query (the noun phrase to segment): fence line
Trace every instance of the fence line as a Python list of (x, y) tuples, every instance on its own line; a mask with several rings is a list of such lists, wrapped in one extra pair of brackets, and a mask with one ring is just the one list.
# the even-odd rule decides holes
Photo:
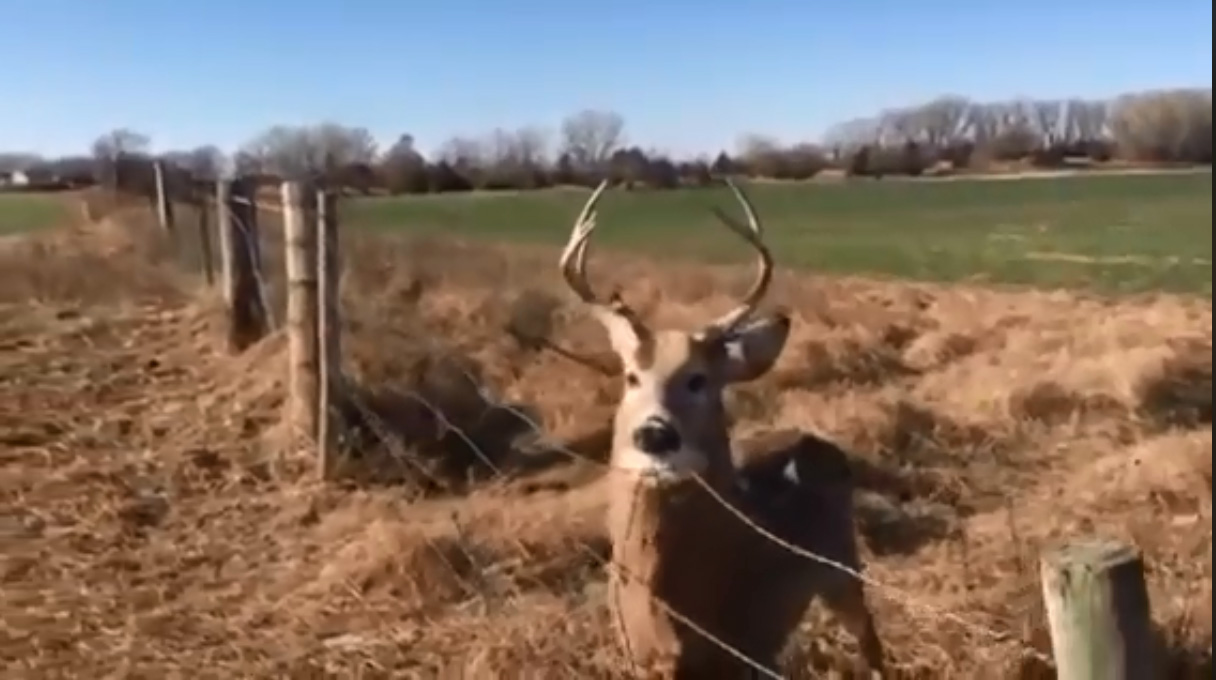
[[(394, 458), (411, 459), (377, 415), (353, 391), (347, 390), (341, 369), (340, 312), (337, 301), (339, 228), (334, 194), (289, 181), (282, 186), (283, 206), (268, 205), (243, 192), (217, 192), (215, 212), (221, 224), (234, 224), (228, 239), (232, 253), (239, 251), (231, 243), (239, 240), (248, 260), (258, 262), (256, 211), (284, 214), (288, 268), (288, 326), (291, 350), (289, 415), (293, 432), (307, 435), (318, 448), (318, 470), (323, 480), (332, 478), (337, 464), (337, 403), (349, 404), (360, 412), (376, 436), (384, 440)], [(761, 536), (793, 554), (846, 574), (910, 610), (951, 623), (994, 642), (1014, 643), (1022, 654), (1057, 669), (1061, 680), (1096, 680), (1112, 672), (1135, 679), (1147, 676), (1148, 663), (1140, 654), (1146, 647), (1148, 608), (1138, 554), (1122, 545), (1104, 550), (1062, 551), (1042, 562), (1044, 595), (1051, 625), (1054, 659), (1010, 634), (978, 624), (955, 612), (926, 603), (911, 593), (788, 542), (756, 523), (698, 476), (697, 481), (715, 501)], [(450, 361), (488, 406), (513, 414), (552, 450), (575, 460), (589, 461), (614, 474), (629, 472), (589, 458), (553, 441), (529, 415), (499, 400), (458, 362)], [(498, 478), (506, 476), (474, 440), (423, 395), (408, 390), (404, 395), (426, 408), (445, 431), (454, 433)], [(651, 593), (652, 600), (676, 619), (766, 677), (783, 677), (717, 638)], [(633, 578), (625, 566), (599, 557), (586, 548), (603, 568)], [(265, 282), (259, 267), (253, 267), (266, 314)], [(1083, 587), (1067, 575), (1079, 570), (1091, 576)]]

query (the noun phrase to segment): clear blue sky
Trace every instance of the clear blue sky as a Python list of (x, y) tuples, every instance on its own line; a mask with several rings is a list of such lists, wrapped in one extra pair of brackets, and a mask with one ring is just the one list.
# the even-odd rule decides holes
[(122, 125), (150, 134), (158, 151), (214, 143), (229, 151), (272, 123), (299, 124), (328, 120), (367, 127), (385, 144), (407, 130), (429, 151), (449, 136), (536, 124), (555, 128), (565, 114), (587, 107), (615, 109), (625, 117), (629, 141), (681, 154), (731, 148), (741, 132), (764, 132), (788, 141), (814, 139), (835, 122), (951, 92), (975, 98), (1105, 96), (1140, 89), (1212, 83), (1212, 5), (1210, 0), (935, 0), (927, 1), (669, 0), (523, 1), (433, 0), (411, 2), (222, 0), (183, 2), (164, 0), (0, 0), (0, 150), (55, 154), (84, 152), (99, 133)]

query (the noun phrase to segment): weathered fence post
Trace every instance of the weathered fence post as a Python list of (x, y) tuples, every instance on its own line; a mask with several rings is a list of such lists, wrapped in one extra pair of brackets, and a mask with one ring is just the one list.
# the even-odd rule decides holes
[(207, 195), (198, 196), (198, 233), (200, 253), (200, 263), (207, 285), (212, 287), (215, 283), (214, 266), (214, 258), (211, 234), (210, 204)]
[(340, 240), (338, 230), (337, 198), (334, 193), (322, 190), (316, 194), (316, 220), (319, 237), (317, 255), (319, 364), (318, 406), (320, 410), (318, 439), (320, 475), (327, 480), (332, 476), (339, 453), (340, 428), (342, 424), (339, 408), (344, 382), (342, 374), (341, 325), (339, 291), (340, 273)]
[(240, 351), (263, 337), (268, 329), (268, 315), (264, 305), (259, 280), (260, 252), (254, 182), (246, 180), (220, 180), (217, 191), (217, 215), (220, 228), (222, 285), (223, 296), (229, 310), (229, 341), (232, 351)]
[(159, 226), (164, 232), (172, 233), (175, 229), (173, 208), (172, 203), (168, 194), (163, 161), (155, 160), (153, 164), (155, 183), (155, 202)]
[(231, 307), (235, 294), (235, 277), (233, 273), (233, 253), (231, 231), (228, 227), (230, 219), (228, 211), (230, 184), (229, 180), (222, 178), (217, 180), (215, 200), (217, 233), (220, 256), (220, 272), (221, 292), (224, 302)]
[(1059, 680), (1148, 680), (1157, 677), (1149, 603), (1142, 560), (1136, 548), (1119, 543), (1100, 540), (1086, 540), (1066, 546), (1043, 557), (1040, 566), (1044, 601), (1049, 622), (1053, 650)]
[(320, 377), (318, 320), (317, 249), (317, 223), (315, 219), (308, 219), (310, 211), (305, 203), (313, 198), (300, 182), (283, 182), (282, 197), (286, 248), (287, 310), (286, 318), (289, 354), (289, 376), (288, 417), (293, 433), (300, 433), (316, 442), (318, 434), (319, 385)]

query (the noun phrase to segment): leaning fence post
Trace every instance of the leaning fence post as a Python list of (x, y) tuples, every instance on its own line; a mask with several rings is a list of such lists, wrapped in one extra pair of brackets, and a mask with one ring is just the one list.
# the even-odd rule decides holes
[(1142, 558), (1134, 547), (1112, 541), (1086, 540), (1071, 544), (1044, 556), (1040, 565), (1044, 601), (1048, 619), (1058, 678), (1062, 680), (1149, 680), (1158, 676), (1155, 664), (1149, 602)]
[(254, 183), (248, 180), (232, 180), (227, 182), (221, 181), (217, 196), (223, 200), (216, 205), (221, 236), (222, 282), (223, 294), (229, 310), (229, 344), (234, 351), (240, 351), (263, 337), (268, 330), (269, 320), (263, 301), (259, 278), (260, 264), (260, 253)]
[(318, 350), (317, 222), (313, 219), (308, 219), (306, 201), (312, 198), (300, 182), (284, 182), (281, 187), (286, 247), (287, 309), (287, 326), (289, 357), (289, 376), (288, 417), (293, 433), (301, 433), (316, 442), (318, 434), (319, 367)]
[(155, 198), (158, 222), (161, 229), (166, 232), (172, 233), (175, 229), (173, 208), (167, 191), (163, 160), (154, 160), (153, 165), (155, 184)]
[(214, 264), (214, 257), (211, 233), (210, 204), (208, 198), (205, 194), (198, 198), (198, 233), (200, 253), (200, 263), (207, 285), (212, 287), (215, 283)]
[(342, 375), (341, 326), (339, 293), (340, 271), (340, 240), (338, 230), (337, 202), (335, 193), (322, 190), (316, 194), (316, 222), (319, 236), (317, 257), (319, 368), (318, 404), (319, 412), (318, 435), (320, 475), (326, 479), (332, 477), (337, 462), (341, 422), (339, 407), (344, 383)]

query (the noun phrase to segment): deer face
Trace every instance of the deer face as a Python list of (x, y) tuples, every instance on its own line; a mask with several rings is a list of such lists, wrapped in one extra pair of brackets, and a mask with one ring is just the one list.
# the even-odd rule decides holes
[(718, 216), (760, 253), (760, 274), (741, 306), (697, 331), (651, 330), (615, 295), (606, 302), (597, 300), (585, 278), (585, 261), (590, 233), (594, 228), (594, 206), (607, 183), (596, 189), (580, 217), (560, 263), (567, 281), (603, 326), (622, 365), (624, 385), (614, 422), (614, 466), (636, 472), (652, 482), (677, 481), (729, 465), (730, 450), (722, 392), (728, 384), (754, 379), (771, 369), (784, 347), (790, 328), (789, 318), (784, 313), (757, 319), (749, 319), (771, 280), (771, 258), (760, 239), (761, 228), (749, 201), (733, 183), (727, 182), (748, 213), (749, 227), (742, 226), (720, 212)]
[(655, 332), (644, 343), (627, 336), (625, 346), (614, 345), (624, 368), (622, 395), (614, 422), (615, 466), (637, 472), (656, 481), (678, 481), (692, 474), (705, 474), (714, 466), (729, 464), (729, 446), (723, 395), (726, 385), (756, 378), (768, 371), (779, 357), (788, 336), (790, 323), (784, 314), (758, 320), (729, 338), (669, 330)]

